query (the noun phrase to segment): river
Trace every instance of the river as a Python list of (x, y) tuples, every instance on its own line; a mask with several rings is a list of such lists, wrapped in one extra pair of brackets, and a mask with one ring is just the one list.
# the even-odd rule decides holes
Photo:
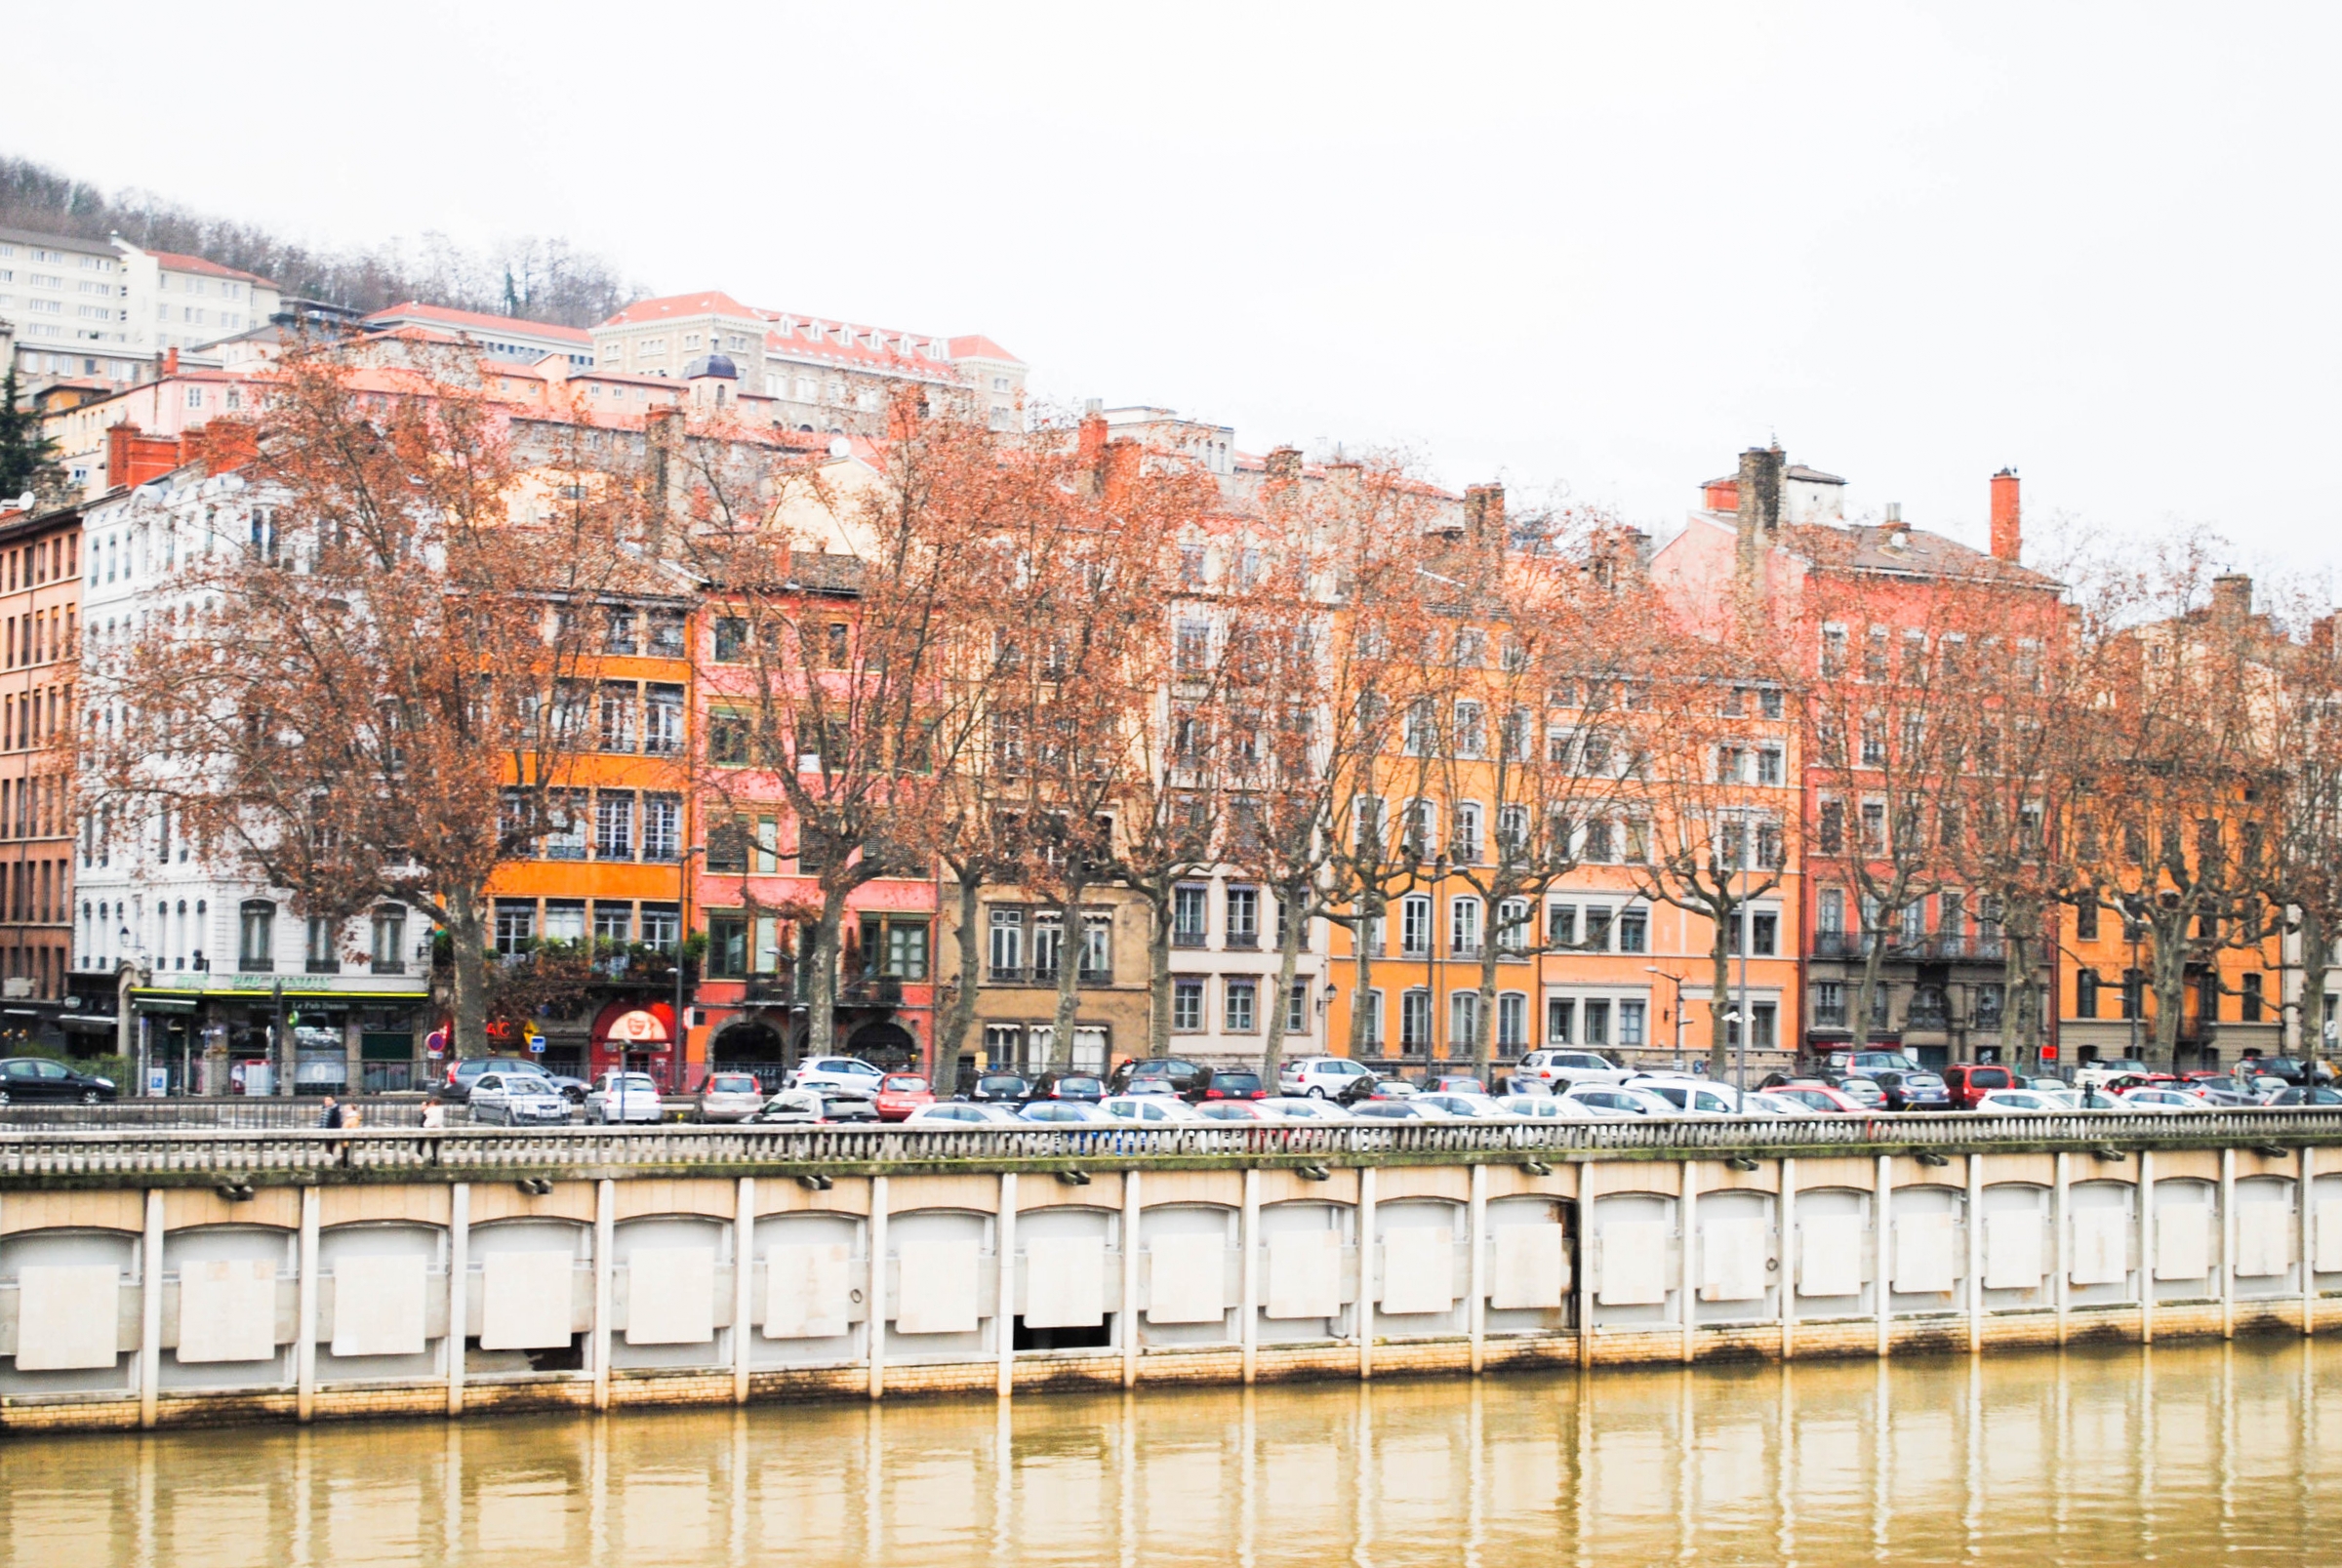
[(2266, 1341), (1958, 1357), (1411, 1381), (1020, 1397), (1012, 1406), (967, 1401), (359, 1425), (112, 1436), (20, 1437), (0, 1446), (0, 1561), (20, 1568), (125, 1564), (210, 1568), (373, 1564), (678, 1565), (1178, 1564), (1538, 1565), (1569, 1563), (2090, 1563), (2326, 1560), (2342, 1556), (2342, 1504), (2324, 1494), (2317, 1454), (2342, 1463), (2342, 1344)]

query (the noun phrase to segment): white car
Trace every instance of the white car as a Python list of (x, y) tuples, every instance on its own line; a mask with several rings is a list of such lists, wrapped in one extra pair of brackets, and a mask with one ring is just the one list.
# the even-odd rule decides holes
[(2040, 1114), (2075, 1108), (2054, 1103), (2048, 1092), (2018, 1089), (2000, 1089), (1988, 1091), (1979, 1096), (1974, 1109), (1980, 1113)]
[(1322, 1124), (1345, 1123), (1355, 1119), (1349, 1108), (1329, 1099), (1294, 1097), (1279, 1097), (1254, 1103), (1280, 1119), (1297, 1122)]
[(1746, 1114), (1799, 1119), (1820, 1117), (1823, 1113), (1800, 1102), (1785, 1096), (1761, 1091), (1751, 1091), (1745, 1096)]
[(2159, 1087), (2141, 1087), (2119, 1097), (2121, 1108), (2157, 1111), (2191, 1112), (2208, 1111), (2219, 1108), (2203, 1097), (2189, 1091)]
[(1195, 1106), (1171, 1094), (1151, 1092), (1108, 1097), (1098, 1103), (1098, 1106), (1117, 1121), (1141, 1125), (1155, 1125), (1195, 1122), (1205, 1119)]
[(1571, 1086), (1560, 1098), (1584, 1105), (1600, 1116), (1607, 1118), (1635, 1117), (1672, 1118), (1677, 1115), (1676, 1108), (1661, 1097), (1638, 1089), (1622, 1086), (1586, 1084)]
[(1116, 1119), (1094, 1104), (1077, 1101), (1045, 1100), (1027, 1103), (1017, 1113), (1017, 1118), (1027, 1123), (1086, 1125), (1114, 1124)]
[(781, 1090), (768, 1099), (752, 1120), (764, 1124), (800, 1125), (828, 1124), (879, 1125), (874, 1104), (861, 1096), (835, 1090), (802, 1088)]
[(585, 1102), (585, 1119), (607, 1125), (629, 1122), (657, 1123), (664, 1117), (661, 1095), (653, 1079), (646, 1073), (610, 1068), (596, 1079)]
[(1279, 1095), (1337, 1100), (1374, 1076), (1367, 1068), (1349, 1059), (1330, 1057), (1310, 1057), (1287, 1061), (1279, 1068), (1276, 1087)]
[(1549, 1084), (1620, 1084), (1634, 1074), (1599, 1053), (1580, 1050), (1548, 1049), (1529, 1052), (1522, 1057), (1514, 1069), (1515, 1075), (1536, 1078)]
[(1012, 1107), (1003, 1105), (982, 1104), (963, 1102), (945, 1102), (918, 1107), (900, 1125), (907, 1127), (946, 1128), (989, 1125), (1019, 1125), (1020, 1118)]
[(1579, 1101), (1553, 1094), (1527, 1094), (1497, 1097), (1495, 1103), (1512, 1115), (1534, 1120), (1591, 1121), (1599, 1119), (1593, 1109)]
[(1364, 1102), (1352, 1107), (1353, 1116), (1361, 1120), (1404, 1120), (1446, 1121), (1457, 1119), (1445, 1108), (1430, 1103), (1429, 1097), (1416, 1097), (1403, 1100), (1376, 1100)]
[(789, 1088), (807, 1088), (853, 1093), (875, 1099), (885, 1075), (877, 1066), (859, 1059), (831, 1056), (808, 1059), (789, 1073), (784, 1086)]
[(547, 1077), (516, 1070), (498, 1070), (482, 1073), (475, 1079), (468, 1102), (468, 1115), (471, 1122), (509, 1125), (567, 1124), (570, 1116), (571, 1105)]
[(704, 1122), (731, 1123), (744, 1121), (756, 1114), (764, 1107), (767, 1100), (754, 1074), (746, 1072), (716, 1072), (710, 1074), (703, 1085), (696, 1106), (697, 1119)]
[(1650, 1094), (1664, 1101), (1677, 1113), (1699, 1116), (1734, 1116), (1746, 1114), (1739, 1106), (1737, 1092), (1729, 1086), (1690, 1077), (1646, 1075), (1635, 1078), (1622, 1087)]
[(1504, 1118), (1514, 1114), (1489, 1096), (1458, 1093), (1418, 1096), (1416, 1104), (1436, 1106), (1459, 1118)]

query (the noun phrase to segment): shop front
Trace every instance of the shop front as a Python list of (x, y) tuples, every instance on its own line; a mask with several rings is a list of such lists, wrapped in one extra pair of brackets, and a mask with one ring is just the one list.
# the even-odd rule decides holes
[(421, 1058), (428, 998), (424, 979), (254, 972), (171, 973), (167, 985), (132, 988), (136, 1048), (149, 1071), (162, 1070), (173, 1093), (269, 1094), (280, 1092), (279, 1074), (290, 1065), (294, 1094), (406, 1093), (425, 1087), (428, 1069)]
[(602, 1072), (616, 1068), (648, 1073), (666, 1090), (686, 1088), (685, 1067), (675, 1047), (673, 1005), (663, 1001), (644, 1006), (624, 997), (605, 1005), (595, 1017), (588, 1035), (589, 1076), (598, 1077)]

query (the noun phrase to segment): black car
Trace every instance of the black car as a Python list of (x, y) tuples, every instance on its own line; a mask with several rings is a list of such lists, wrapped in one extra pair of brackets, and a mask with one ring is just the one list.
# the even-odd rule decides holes
[(107, 1078), (75, 1072), (55, 1059), (32, 1057), (0, 1060), (0, 1105), (39, 1102), (76, 1102), (89, 1106), (118, 1099), (117, 1087)]
[(1024, 1078), (1015, 1074), (988, 1073), (979, 1077), (968, 1098), (977, 1102), (1019, 1104), (1030, 1097), (1031, 1085)]
[(2264, 1104), (2277, 1107), (2310, 1106), (2322, 1107), (2342, 1106), (2342, 1092), (2321, 1085), (2287, 1087), (2274, 1095)]
[(1891, 1111), (1948, 1111), (1955, 1108), (1946, 1081), (1935, 1072), (1919, 1070), (1885, 1070), (1871, 1075), (1884, 1094), (1884, 1107)]
[(1097, 1076), (1085, 1074), (1067, 1074), (1056, 1078), (1046, 1090), (1046, 1098), (1062, 1101), (1073, 1101), (1095, 1103), (1105, 1097), (1106, 1083)]
[(2270, 1076), (2281, 1079), (2289, 1085), (2298, 1087), (2310, 1081), (2312, 1074), (2309, 1065), (2299, 1058), (2279, 1056), (2248, 1058), (2243, 1065), (2248, 1065), (2256, 1076)]
[(1110, 1081), (1110, 1093), (1118, 1095), (1132, 1092), (1132, 1086), (1141, 1082), (1155, 1081), (1168, 1084), (1174, 1093), (1185, 1095), (1200, 1087), (1209, 1077), (1209, 1069), (1194, 1062), (1172, 1058), (1125, 1061), (1115, 1071)]
[(1224, 1069), (1215, 1070), (1187, 1092), (1186, 1098), (1194, 1103), (1266, 1099), (1267, 1090), (1259, 1074), (1248, 1069)]

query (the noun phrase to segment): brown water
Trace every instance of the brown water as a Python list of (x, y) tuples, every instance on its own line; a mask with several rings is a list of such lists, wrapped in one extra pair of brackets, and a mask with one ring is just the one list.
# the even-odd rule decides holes
[(22, 1568), (98, 1564), (276, 1568), (374, 1563), (576, 1565), (858, 1564), (1337, 1564), (1943, 1563), (2342, 1562), (2342, 1504), (2329, 1497), (2321, 1466), (2342, 1465), (2342, 1347), (2265, 1341), (2219, 1346), (1676, 1371), (1085, 1396), (666, 1414), (250, 1429), (141, 1437), (22, 1438), (0, 1445), (0, 1562)]

